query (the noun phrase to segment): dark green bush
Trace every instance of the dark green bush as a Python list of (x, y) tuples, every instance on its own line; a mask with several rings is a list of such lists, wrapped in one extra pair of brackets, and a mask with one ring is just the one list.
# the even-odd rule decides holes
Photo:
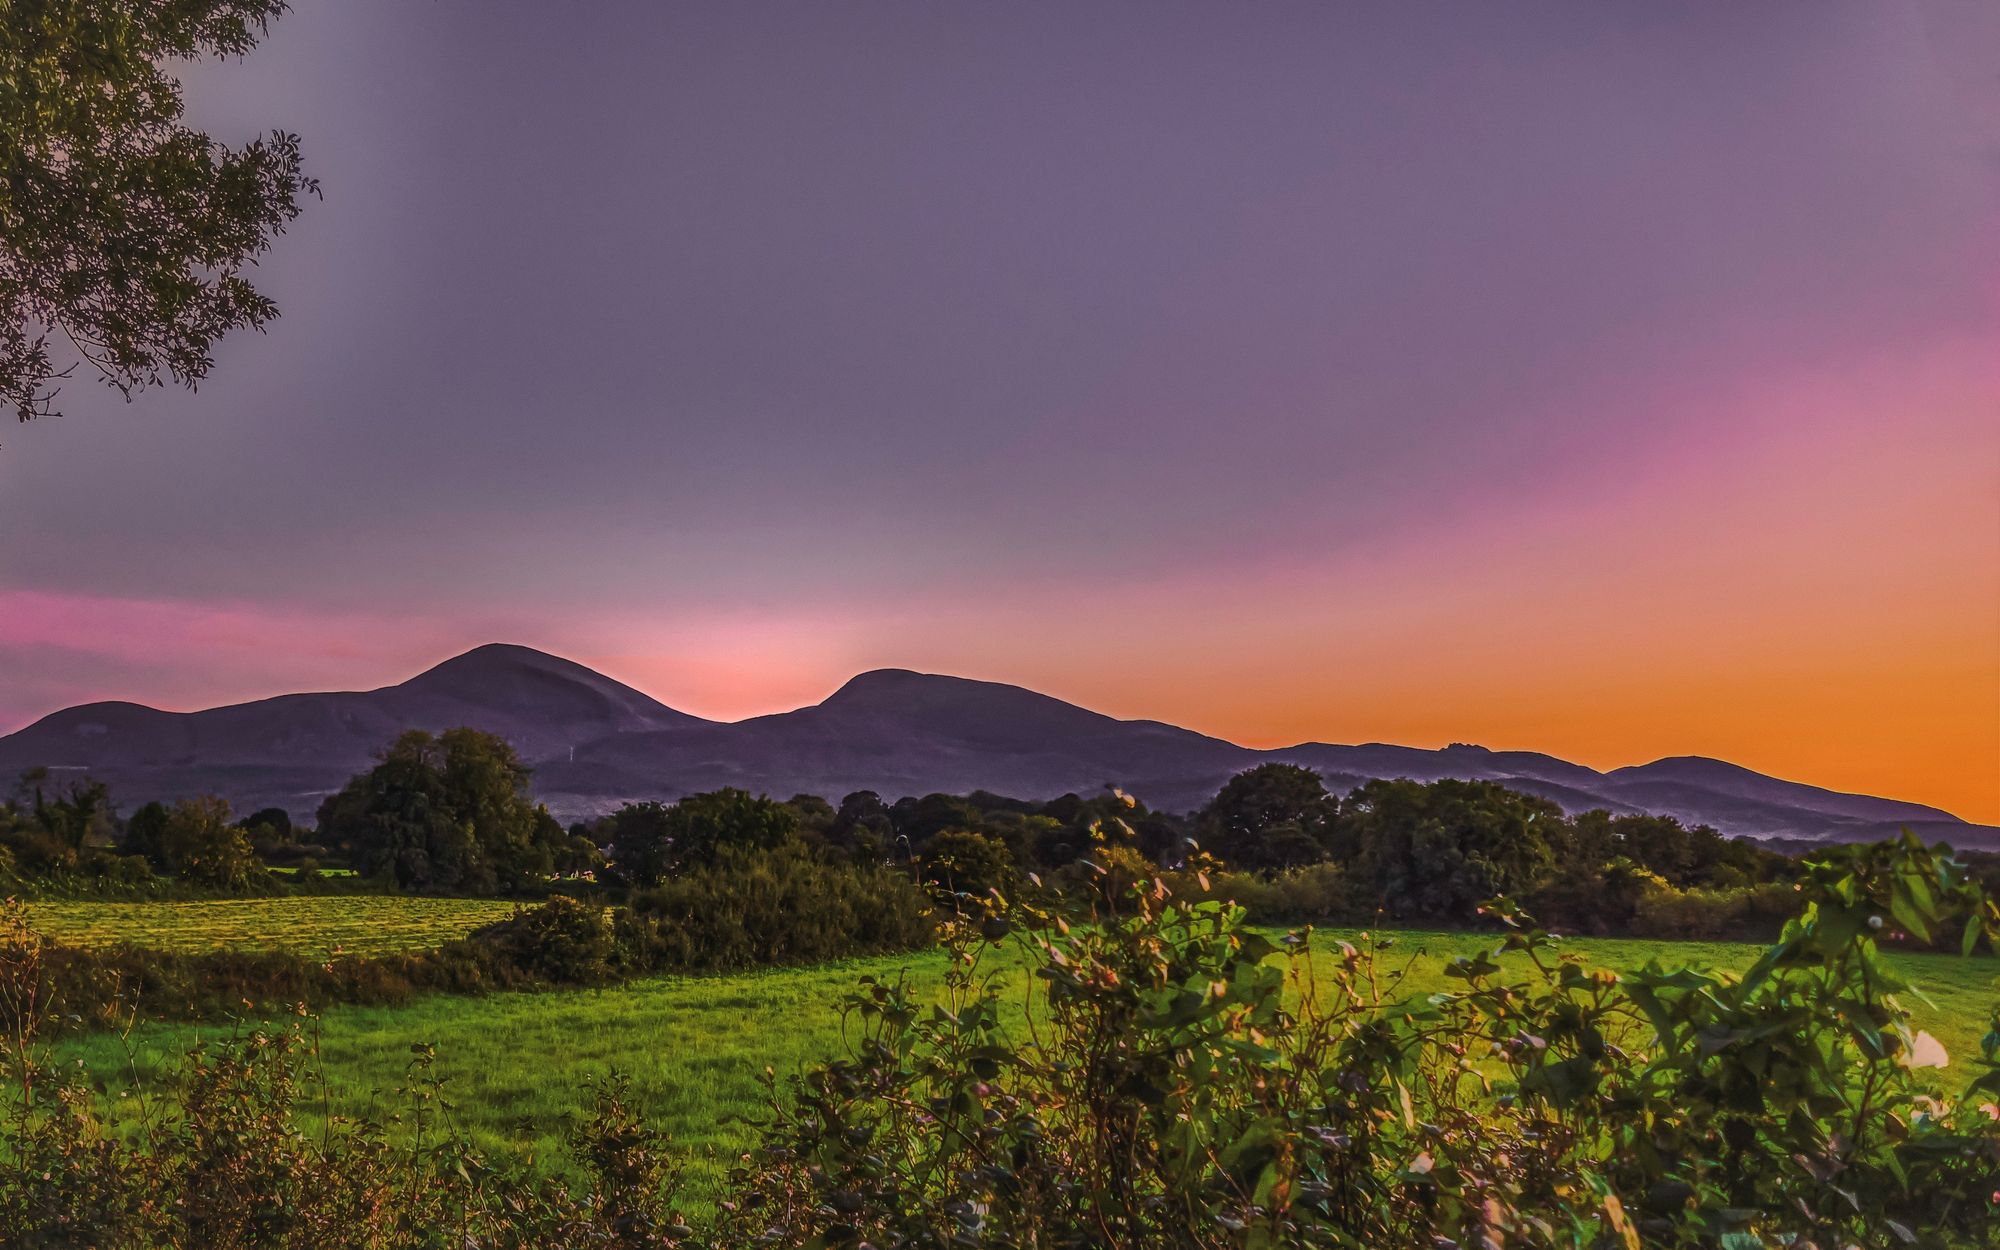
[[(1524, 928), (1450, 968), (1461, 989), (1401, 999), (1368, 948), (1342, 947), (1328, 978), (1314, 975), (1308, 944), (1277, 944), (1248, 929), (1243, 907), (1176, 897), (1165, 879), (1143, 879), (1090, 925), (1018, 904), (954, 928), (942, 1002), (868, 978), (848, 1001), (847, 1054), (771, 1086), (768, 1120), (714, 1219), (693, 1226), (676, 1213), (671, 1149), (605, 1081), (572, 1144), (589, 1181), (576, 1187), (487, 1161), (458, 1134), (428, 1047), (416, 1046), (396, 1124), (335, 1120), (308, 1136), (299, 1119), (314, 1087), (306, 1031), (264, 1032), (194, 1052), (168, 1096), (116, 1131), (96, 1120), (84, 1073), (53, 1069), (31, 1039), (51, 1002), (45, 948), (13, 913), (0, 916), (0, 1070), (0, 1238), (20, 1247), (545, 1247), (992, 1250), (1123, 1247), (1187, 1250), (1727, 1250), (1873, 1248), (1988, 1250), (2000, 1242), (2000, 1009), (1983, 1051), (1941, 1076), (1937, 1043), (1912, 1028), (1876, 941), (1894, 925), (1926, 941), (1954, 914), (1962, 950), (2000, 936), (2000, 913), (1950, 860), (1909, 840), (1828, 854), (1801, 881), (1805, 909), (1742, 977), (1651, 966), (1620, 976), (1560, 955), (1544, 933)], [(1015, 940), (1035, 965), (1025, 1032), (982, 962), (988, 942)], [(766, 864), (752, 890), (783, 897), (771, 881), (800, 866)], [(568, 934), (581, 913), (557, 904), (544, 921)]]
[[(393, 1095), (388, 1121), (327, 1118), (308, 1133), (301, 1119), (315, 1088), (312, 1044), (303, 1026), (202, 1047), (188, 1055), (171, 1086), (142, 1119), (112, 1128), (95, 1118), (83, 1074), (52, 1067), (41, 1053), (0, 1038), (7, 1154), (0, 1175), (0, 1245), (10, 1250), (453, 1250), (558, 1247), (580, 1250), (664, 1250), (702, 1244), (671, 1207), (677, 1177), (658, 1136), (632, 1113), (622, 1081), (602, 1080), (570, 1140), (583, 1183), (494, 1166), (456, 1132), (442, 1083), (431, 1076), (431, 1048), (414, 1046), (407, 1084)], [(0, 964), (0, 976), (24, 968)]]
[(825, 863), (794, 844), (766, 854), (734, 857), (669, 878), (653, 889), (636, 893), (621, 918), (621, 932), (638, 965), (651, 969), (720, 970), (797, 963), (915, 948), (933, 941), (936, 930), (930, 898), (903, 872), (881, 865)]
[(608, 872), (629, 887), (649, 888), (674, 875), (784, 846), (797, 835), (802, 814), (793, 806), (731, 787), (715, 791), (688, 795), (669, 805), (658, 801), (627, 804), (598, 823), (600, 835), (611, 842)]
[(1242, 907), (1175, 899), (1161, 882), (1139, 882), (1119, 912), (1085, 927), (1027, 909), (989, 919), (982, 933), (1015, 927), (1038, 966), (1031, 1037), (1018, 1035), (970, 936), (958, 935), (944, 1004), (934, 1009), (902, 983), (868, 984), (848, 1001), (850, 1054), (773, 1088), (767, 1141), (737, 1174), (720, 1244), (784, 1247), (1342, 1247), (1359, 1250), (1849, 1247), (1986, 1250), (2000, 1243), (2000, 1027), (1953, 1091), (1931, 1075), (1936, 1043), (1911, 1028), (1875, 946), (1886, 917), (1923, 932), (1948, 898), (1975, 913), (1964, 945), (2000, 934), (2000, 912), (1970, 892), (1959, 866), (1909, 841), (1830, 856), (1805, 881), (1806, 910), (1744, 977), (1651, 966), (1623, 978), (1559, 955), (1544, 933), (1519, 930), (1495, 946), (1526, 955), (1528, 972), (1508, 973), (1488, 954), (1453, 965), (1462, 990), (1405, 1000), (1384, 991), (1370, 950), (1345, 947), (1327, 993), (1301, 964), (1246, 927)]
[(1802, 908), (1802, 894), (1796, 885), (1776, 883), (1720, 889), (1680, 889), (1655, 878), (1637, 893), (1630, 927), (1633, 932), (1664, 939), (1708, 939), (1771, 938)]
[(1015, 877), (1015, 861), (1006, 844), (996, 837), (965, 831), (944, 831), (926, 841), (919, 862), (924, 881), (956, 910), (966, 906), (976, 911), (992, 890), (1012, 891)]
[(1232, 902), (1243, 907), (1252, 925), (1280, 925), (1314, 923), (1362, 924), (1373, 920), (1373, 910), (1347, 870), (1336, 863), (1319, 863), (1272, 874), (1219, 871), (1209, 874), (1185, 873), (1170, 874), (1177, 894), (1192, 901), (1210, 899)]
[(405, 890), (483, 894), (531, 892), (552, 873), (568, 839), (559, 823), (529, 799), (529, 771), (504, 738), (462, 726), (434, 735), (421, 729), (404, 732), (387, 747), (376, 767), (351, 779), (342, 790), (322, 801), (316, 820), (319, 837), (345, 849), (361, 875), (387, 877)]
[(62, 1006), (57, 1018), (86, 1027), (107, 1027), (131, 1015), (196, 1019), (226, 1018), (302, 1004), (314, 1010), (336, 1003), (394, 1004), (424, 992), (476, 993), (541, 986), (593, 986), (647, 973), (712, 971), (800, 963), (912, 949), (932, 943), (937, 929), (930, 897), (906, 873), (877, 865), (828, 864), (795, 847), (738, 857), (679, 876), (617, 908), (561, 894), (435, 950), (319, 960), (281, 951), (180, 953), (129, 947), (90, 949), (47, 945), (40, 963)]
[(560, 985), (600, 985), (614, 980), (622, 970), (613, 918), (601, 904), (557, 895), (541, 905), (482, 929), (472, 941), (489, 943), (501, 960), (533, 980)]

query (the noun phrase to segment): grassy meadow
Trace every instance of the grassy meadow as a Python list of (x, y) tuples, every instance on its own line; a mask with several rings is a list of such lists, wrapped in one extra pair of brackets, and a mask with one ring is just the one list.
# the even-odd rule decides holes
[[(741, 1120), (760, 1112), (760, 1076), (768, 1066), (781, 1075), (838, 1052), (843, 1042), (836, 1001), (865, 974), (887, 979), (905, 973), (922, 989), (940, 984), (946, 956), (933, 952), (705, 977), (659, 977), (601, 990), (497, 994), (480, 998), (432, 997), (397, 1007), (335, 1007), (309, 1026), (317, 1033), (324, 1083), (314, 1100), (337, 1114), (385, 1116), (395, 1108), (394, 1090), (407, 1081), (413, 1043), (435, 1044), (435, 1069), (460, 1122), (488, 1154), (560, 1166), (569, 1117), (588, 1100), (587, 1082), (615, 1071), (630, 1076), (640, 1107), (684, 1149), (696, 1193), (709, 1193), (753, 1133)], [(60, 1056), (85, 1061), (113, 1116), (140, 1115), (143, 1099), (192, 1043), (249, 1029), (149, 1023), (124, 1036), (102, 1034), (66, 1040)], [(2000, 986), (2000, 961), (1910, 954), (1895, 960), (1924, 993), (1908, 1003), (1954, 1056), (1975, 1054)], [(1441, 974), (1451, 958), (1494, 945), (1490, 934), (1398, 933), (1379, 961), (1383, 972), (1400, 971), (1400, 990), (1411, 995), (1463, 984)], [(1580, 939), (1568, 943), (1594, 964), (1614, 969), (1636, 967), (1657, 956), (1664, 963), (1741, 969), (1759, 950), (1744, 944)], [(1330, 970), (1334, 942), (1354, 934), (1329, 931), (1314, 936), (1315, 967)], [(1020, 956), (1004, 956), (994, 965), (1018, 998), (1026, 967)]]
[(432, 948), (514, 913), (516, 902), (489, 898), (432, 898), (398, 895), (331, 895), (174, 901), (34, 901), (25, 904), (29, 924), (61, 944), (86, 947), (125, 945), (187, 954), (221, 950), (289, 952), (316, 959), (340, 954), (373, 955)]

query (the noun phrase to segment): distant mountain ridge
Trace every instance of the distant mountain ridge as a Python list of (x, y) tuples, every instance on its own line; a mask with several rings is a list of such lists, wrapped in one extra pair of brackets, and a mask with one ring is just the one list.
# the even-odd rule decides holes
[(97, 777), (124, 803), (217, 792), (241, 809), (281, 805), (303, 819), (402, 730), (470, 725), (503, 735), (536, 768), (536, 793), (563, 818), (601, 812), (627, 800), (658, 799), (729, 785), (780, 795), (815, 792), (831, 799), (866, 788), (885, 796), (981, 789), (1031, 800), (1119, 785), (1157, 807), (1185, 811), (1202, 804), (1235, 772), (1275, 759), (1312, 767), (1338, 790), (1378, 777), (1483, 779), (1542, 795), (1571, 810), (1651, 811), (1737, 834), (1817, 840), (1866, 840), (1909, 826), (1925, 838), (2000, 849), (2000, 829), (1968, 823), (1935, 807), (1787, 782), (1719, 760), (1683, 756), (1604, 772), (1544, 754), (1455, 744), (1437, 751), (1387, 744), (1310, 744), (1260, 751), (1157, 721), (1116, 719), (1018, 686), (892, 669), (860, 673), (819, 704), (733, 723), (691, 716), (577, 663), (525, 647), (491, 643), (446, 661), (402, 683), (370, 691), (294, 694), (184, 714), (111, 701), (64, 709), (0, 740), (0, 777), (43, 766)]

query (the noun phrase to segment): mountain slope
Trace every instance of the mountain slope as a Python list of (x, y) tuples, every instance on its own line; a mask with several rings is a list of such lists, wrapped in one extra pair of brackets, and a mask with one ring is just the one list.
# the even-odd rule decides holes
[(981, 789), (1033, 799), (1120, 784), (1147, 794), (1171, 794), (1178, 805), (1201, 801), (1232, 773), (1259, 762), (1258, 752), (1159, 722), (1117, 720), (1019, 687), (897, 670), (879, 670), (856, 677), (820, 704), (740, 722), (628, 735), (579, 748), (574, 759), (548, 762), (537, 779), (544, 792), (584, 800), (618, 777), (627, 798), (637, 787), (691, 792), (727, 784), (785, 794), (808, 791), (836, 799), (854, 790), (871, 789), (891, 798), (904, 794)]
[(1782, 781), (1721, 760), (1690, 756), (1664, 759), (1649, 764), (1616, 769), (1604, 775), (1609, 793), (1664, 796), (1684, 791), (1724, 796), (1751, 804), (1772, 804), (1817, 812), (1841, 820), (1868, 823), (1950, 821), (1956, 817), (1932, 806), (1866, 796), (1842, 793), (1800, 783)]
[(64, 709), (0, 740), (0, 777), (38, 766), (95, 776), (128, 801), (137, 796), (171, 798), (212, 791), (230, 797), (238, 807), (280, 805), (307, 816), (319, 797), (365, 767), (394, 736), (408, 728), (441, 729), (465, 724), (504, 735), (524, 757), (535, 758), (619, 733), (704, 723), (575, 663), (524, 647), (491, 644), (455, 657), (405, 682), (371, 691), (296, 694), (189, 713), (167, 712), (130, 703), (99, 703)]
[(127, 807), (145, 798), (220, 792), (241, 810), (275, 803), (309, 819), (320, 798), (358, 771), (399, 731), (467, 724), (504, 735), (536, 769), (536, 792), (564, 819), (608, 810), (625, 800), (669, 799), (727, 785), (783, 796), (805, 791), (836, 800), (854, 790), (873, 789), (885, 797), (981, 789), (1031, 800), (1117, 785), (1169, 811), (1197, 808), (1236, 772), (1274, 759), (1314, 768), (1338, 791), (1372, 778), (1485, 779), (1549, 798), (1569, 810), (1651, 811), (1714, 826), (1726, 833), (1814, 840), (1872, 840), (1906, 824), (1926, 838), (2000, 849), (2000, 829), (1968, 824), (1934, 807), (1833, 791), (1774, 778), (1719, 760), (1685, 756), (1603, 772), (1543, 754), (1456, 744), (1436, 751), (1388, 744), (1307, 743), (1263, 752), (1156, 721), (1116, 719), (1018, 686), (892, 669), (863, 672), (818, 704), (732, 723), (701, 721), (580, 665), (529, 648), (495, 645), (474, 649), (399, 684), (372, 691), (290, 695), (195, 713), (165, 712), (129, 703), (97, 703), (56, 713), (0, 741), (0, 777), (42, 764), (89, 773), (110, 784)]

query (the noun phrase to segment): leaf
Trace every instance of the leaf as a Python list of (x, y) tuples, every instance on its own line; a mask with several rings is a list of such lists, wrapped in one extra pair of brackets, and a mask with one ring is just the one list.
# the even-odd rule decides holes
[(1922, 910), (1900, 881), (1891, 894), (1890, 910), (1901, 925), (1910, 933), (1921, 941), (1928, 943), (1932, 938)]
[(1568, 1107), (1596, 1085), (1594, 1066), (1588, 1058), (1576, 1057), (1535, 1069), (1524, 1076), (1521, 1082), (1522, 1089), (1541, 1093), (1558, 1107)]
[(1281, 1144), (1281, 1134), (1276, 1123), (1268, 1118), (1255, 1122), (1221, 1153), (1218, 1162), (1225, 1171), (1240, 1181), (1259, 1173), (1278, 1156)]
[(1627, 1216), (1617, 1194), (1605, 1193), (1602, 1203), (1607, 1225), (1621, 1240), (1627, 1250), (1640, 1250), (1641, 1244), (1637, 1230)]

